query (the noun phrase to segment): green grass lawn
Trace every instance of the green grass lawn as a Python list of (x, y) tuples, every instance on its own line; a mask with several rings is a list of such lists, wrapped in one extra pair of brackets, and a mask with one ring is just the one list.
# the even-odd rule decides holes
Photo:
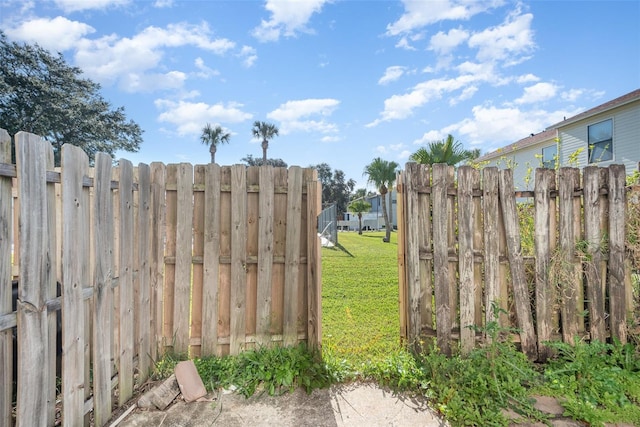
[(390, 243), (383, 243), (384, 232), (364, 232), (361, 236), (355, 232), (346, 232), (338, 234), (339, 248), (322, 248), (322, 325), (323, 357), (328, 364), (337, 364), (356, 372), (361, 373), (381, 363), (385, 363), (404, 352), (400, 345), (398, 293), (397, 233), (392, 233)]

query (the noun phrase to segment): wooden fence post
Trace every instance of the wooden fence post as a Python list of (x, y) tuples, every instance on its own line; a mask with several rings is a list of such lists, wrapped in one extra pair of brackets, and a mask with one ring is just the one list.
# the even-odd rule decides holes
[(474, 251), (474, 214), (473, 189), (478, 180), (477, 171), (469, 166), (461, 166), (458, 170), (458, 240), (459, 248), (458, 253), (460, 289), (460, 341), (462, 354), (467, 354), (475, 347), (475, 332), (473, 328), (475, 320), (475, 292), (474, 261), (473, 257)]
[(626, 303), (624, 260), (626, 229), (625, 225), (626, 217), (626, 174), (624, 165), (609, 165), (609, 274), (610, 320), (611, 336), (624, 344), (627, 340)]
[(434, 279), (437, 333), (437, 345), (445, 355), (451, 355), (451, 311), (455, 311), (455, 307), (450, 306), (451, 299), (449, 277), (448, 246), (448, 199), (447, 195), (448, 183), (448, 166), (444, 164), (433, 164), (433, 184), (432, 188), (433, 208), (432, 216), (433, 220), (434, 266)]
[(231, 303), (230, 314), (230, 355), (236, 355), (243, 349), (246, 339), (245, 329), (246, 325), (245, 319), (246, 299), (247, 267), (246, 241), (247, 237), (247, 200), (246, 169), (244, 165), (233, 165), (231, 169), (231, 278), (230, 299)]
[(321, 256), (321, 244), (317, 232), (317, 225), (318, 217), (321, 207), (322, 188), (318, 178), (317, 170), (313, 169), (308, 172), (308, 178), (306, 186), (307, 190), (307, 278), (307, 341), (310, 348), (317, 350), (321, 349), (322, 327), (322, 322), (321, 307), (322, 303)]
[(301, 210), (302, 190), (302, 171), (300, 167), (294, 166), (289, 168), (288, 177), (287, 198), (285, 268), (284, 299), (285, 303), (283, 317), (283, 343), (286, 347), (297, 343), (297, 333), (299, 324), (298, 319), (298, 308), (295, 302), (298, 301), (299, 285), (300, 243)]

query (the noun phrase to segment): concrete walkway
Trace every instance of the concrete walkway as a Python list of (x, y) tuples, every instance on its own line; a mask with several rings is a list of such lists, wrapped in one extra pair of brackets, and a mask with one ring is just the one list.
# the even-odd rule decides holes
[(165, 411), (144, 411), (136, 409), (116, 425), (120, 427), (154, 426), (175, 427), (229, 426), (278, 426), (282, 427), (323, 426), (329, 427), (422, 426), (426, 427), (447, 426), (445, 422), (437, 417), (427, 405), (426, 399), (395, 394), (374, 384), (335, 385), (328, 389), (314, 390), (310, 396), (300, 389), (282, 396), (272, 397), (265, 394), (247, 399), (235, 393), (219, 393), (208, 395), (214, 401), (185, 403), (180, 400)]

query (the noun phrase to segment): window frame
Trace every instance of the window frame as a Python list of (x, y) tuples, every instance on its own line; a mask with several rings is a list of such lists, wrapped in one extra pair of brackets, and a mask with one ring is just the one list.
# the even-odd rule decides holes
[[(558, 146), (557, 144), (553, 144), (542, 148), (541, 153), (541, 155), (542, 167), (548, 169), (555, 169), (557, 164), (558, 154)], [(545, 160), (545, 150), (547, 150), (551, 149), (552, 148), (554, 149), (554, 153), (551, 159), (547, 160)]]
[[(613, 118), (609, 118), (587, 125), (587, 158), (588, 164), (597, 164), (603, 162), (614, 161), (614, 131)], [(610, 129), (610, 137), (608, 138), (592, 142), (590, 129), (594, 126), (601, 125), (609, 121)], [(598, 153), (600, 157), (594, 158), (595, 153)]]

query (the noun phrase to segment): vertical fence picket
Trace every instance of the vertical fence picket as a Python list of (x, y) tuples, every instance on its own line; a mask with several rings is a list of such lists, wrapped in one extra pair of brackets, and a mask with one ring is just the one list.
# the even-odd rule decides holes
[(448, 238), (447, 229), (448, 219), (447, 186), (448, 166), (436, 163), (433, 167), (433, 184), (432, 188), (433, 208), (432, 219), (433, 223), (434, 261), (433, 265), (434, 271), (435, 302), (436, 310), (437, 345), (444, 354), (451, 354), (451, 310), (455, 311), (455, 307), (450, 306), (450, 295), (448, 249)]
[(297, 342), (298, 318), (299, 313), (298, 306), (294, 302), (298, 301), (299, 293), (300, 236), (301, 207), (302, 191), (302, 171), (300, 167), (293, 166), (289, 169), (288, 176), (287, 199), (285, 263), (284, 300), (285, 301), (283, 317), (283, 342), (285, 346), (292, 345)]
[(584, 223), (585, 241), (587, 245), (585, 253), (584, 270), (586, 286), (586, 297), (589, 313), (589, 332), (592, 340), (605, 341), (604, 300), (601, 286), (602, 282), (600, 265), (602, 261), (602, 233), (600, 229), (600, 170), (595, 166), (584, 167), (584, 188), (583, 192), (584, 202)]
[(484, 222), (484, 253), (485, 297), (484, 303), (485, 305), (485, 324), (494, 321), (492, 309), (492, 305), (500, 303), (499, 277), (500, 271), (500, 244), (498, 230), (499, 230), (498, 177), (498, 169), (494, 167), (488, 167), (483, 170), (483, 205), (482, 203)]
[[(247, 275), (245, 328), (246, 335), (256, 337), (257, 333), (257, 296), (258, 274), (259, 236), (260, 234), (259, 225), (259, 219), (260, 213), (259, 208), (260, 188), (259, 175), (260, 167), (256, 166), (246, 168), (247, 217), (246, 218), (246, 251), (247, 260), (246, 269)], [(247, 339), (245, 347), (246, 350), (254, 349), (256, 345), (256, 340)]]
[[(12, 197), (12, 178), (0, 175), (0, 316), (12, 314), (12, 287), (11, 283), (12, 275), (11, 266), (12, 252), (12, 231), (11, 226), (13, 222)], [(0, 330), (0, 370), (4, 373), (0, 379), (0, 425), (10, 426), (12, 422), (13, 377), (7, 373), (13, 372), (13, 339), (11, 329)], [(11, 138), (6, 130), (0, 128), (0, 163), (11, 163)]]
[(138, 356), (138, 382), (143, 383), (148, 377), (152, 366), (151, 351), (152, 342), (151, 335), (151, 301), (150, 254), (151, 237), (150, 228), (151, 224), (150, 213), (150, 189), (151, 171), (149, 166), (141, 163), (138, 167), (138, 216), (137, 220), (138, 228), (136, 239), (138, 243), (138, 281), (138, 297), (136, 303), (138, 338), (136, 345), (136, 352)]
[(475, 291), (474, 287), (475, 283), (473, 260), (474, 248), (473, 244), (474, 228), (474, 215), (473, 190), (476, 170), (469, 166), (461, 166), (458, 171), (458, 243), (459, 247), (458, 254), (458, 266), (460, 286), (460, 336), (461, 352), (466, 355), (475, 347), (475, 332), (473, 328), (475, 321)]
[(190, 332), (191, 340), (190, 353), (191, 357), (200, 357), (202, 353), (202, 316), (203, 294), (204, 270), (203, 260), (204, 252), (204, 242), (205, 202), (205, 177), (206, 165), (196, 165), (194, 169), (193, 186), (194, 190), (193, 195), (193, 263), (192, 270), (191, 313)]
[(152, 218), (150, 236), (151, 245), (149, 262), (150, 274), (151, 300), (151, 322), (150, 326), (153, 339), (151, 343), (150, 357), (153, 362), (158, 361), (158, 354), (162, 344), (163, 330), (162, 318), (163, 310), (163, 294), (165, 225), (165, 174), (166, 168), (164, 164), (158, 162), (154, 162), (150, 164), (151, 172), (151, 194), (150, 217)]
[(113, 355), (111, 334), (104, 331), (113, 331), (113, 291), (111, 285), (113, 277), (113, 211), (111, 193), (111, 171), (112, 159), (108, 154), (98, 153), (95, 162), (96, 168), (94, 180), (94, 205), (93, 232), (95, 244), (93, 335), (94, 418), (96, 426), (103, 426), (111, 417), (112, 395), (111, 391), (112, 361)]
[(406, 203), (407, 207), (406, 228), (414, 231), (408, 234), (405, 244), (406, 246), (406, 275), (407, 287), (410, 291), (406, 296), (407, 300), (408, 318), (408, 325), (410, 325), (408, 332), (409, 343), (412, 344), (419, 340), (421, 321), (421, 313), (423, 304), (426, 304), (425, 297), (421, 291), (420, 250), (419, 242), (421, 235), (418, 221), (422, 212), (420, 212), (418, 202), (419, 194), (418, 189), (414, 187), (420, 179), (420, 173), (425, 171), (418, 164), (410, 163), (406, 165), (405, 173)]
[(174, 351), (180, 354), (188, 354), (189, 345), (190, 297), (191, 293), (193, 236), (193, 168), (191, 164), (185, 163), (180, 163), (177, 168), (177, 195), (175, 271), (175, 277), (172, 336), (174, 344)]
[(218, 294), (220, 275), (220, 210), (221, 206), (220, 167), (216, 164), (207, 164), (205, 172), (205, 200), (204, 207), (206, 212), (204, 224), (203, 271), (202, 334), (201, 351), (203, 356), (220, 355), (218, 343), (218, 323), (219, 309)]
[(322, 191), (321, 184), (318, 179), (318, 175), (317, 170), (313, 169), (305, 171), (309, 173), (306, 181), (307, 195), (307, 217), (308, 223), (306, 229), (308, 234), (307, 239), (307, 248), (306, 252), (307, 256), (307, 312), (307, 342), (310, 348), (316, 350), (320, 349), (322, 333), (321, 313), (322, 295), (321, 291), (322, 287), (321, 276), (321, 243), (315, 225), (322, 206)]
[(625, 285), (624, 259), (626, 230), (625, 226), (626, 210), (626, 174), (624, 165), (610, 165), (609, 170), (609, 291), (610, 325), (611, 337), (616, 339), (623, 343), (627, 342), (627, 320), (626, 311), (627, 307)]
[(85, 381), (85, 345), (84, 304), (82, 293), (85, 276), (83, 269), (88, 263), (88, 254), (82, 241), (88, 241), (88, 236), (84, 232), (85, 223), (88, 219), (88, 207), (83, 204), (87, 200), (83, 195), (83, 180), (88, 168), (88, 156), (79, 148), (65, 143), (62, 149), (61, 163), (62, 171), (62, 206), (64, 219), (62, 235), (63, 318), (63, 371), (62, 386), (65, 416), (63, 418), (65, 425), (77, 425), (84, 417), (85, 387), (89, 386)]
[(535, 177), (535, 211), (534, 226), (535, 234), (534, 238), (535, 248), (536, 323), (539, 357), (544, 360), (551, 356), (551, 351), (544, 343), (551, 339), (552, 329), (552, 316), (556, 299), (555, 286), (549, 282), (549, 270), (551, 255), (550, 219), (552, 214), (550, 207), (552, 188), (555, 188), (555, 171), (548, 169), (537, 169)]
[(272, 306), (272, 276), (274, 255), (273, 251), (274, 239), (273, 229), (274, 215), (274, 169), (270, 166), (262, 166), (259, 170), (259, 222), (258, 227), (259, 233), (258, 237), (257, 294), (256, 333), (256, 344), (261, 345), (269, 344), (269, 337), (272, 318), (271, 312)]
[(231, 276), (230, 299), (231, 303), (230, 316), (230, 354), (235, 355), (241, 352), (245, 341), (246, 298), (247, 274), (246, 265), (247, 261), (246, 254), (246, 238), (247, 234), (246, 227), (247, 202), (245, 165), (233, 165), (231, 170)]

